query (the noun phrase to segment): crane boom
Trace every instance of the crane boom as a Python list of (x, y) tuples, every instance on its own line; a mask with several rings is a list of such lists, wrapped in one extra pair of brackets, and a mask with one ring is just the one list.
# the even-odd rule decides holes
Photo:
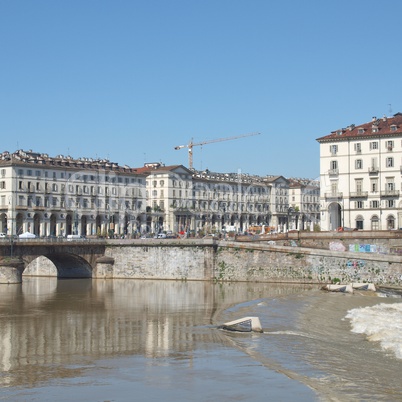
[(247, 137), (251, 136), (260, 135), (260, 133), (256, 132), (258, 133), (252, 133), (241, 135), (229, 137), (213, 139), (195, 143), (194, 144), (193, 139), (187, 144), (174, 147), (175, 150), (179, 150), (184, 148), (188, 148), (189, 168), (192, 169), (193, 167), (193, 147), (196, 146), (200, 146), (208, 144), (213, 143), (231, 140)]

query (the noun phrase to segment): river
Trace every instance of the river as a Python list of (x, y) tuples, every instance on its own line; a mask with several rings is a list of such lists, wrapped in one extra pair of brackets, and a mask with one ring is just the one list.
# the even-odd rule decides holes
[[(0, 386), (0, 401), (130, 401), (135, 400), (164, 401), (287, 401), (293, 399), (300, 401), (377, 401), (402, 400), (400, 373), (402, 366), (402, 300), (398, 295), (372, 292), (356, 292), (352, 295), (320, 291), (319, 286), (257, 283), (234, 283), (214, 284), (202, 282), (124, 280), (109, 280), (38, 278), (24, 277), (22, 285), (0, 285)], [(235, 333), (218, 330), (217, 325), (246, 316), (259, 316), (264, 333)]]

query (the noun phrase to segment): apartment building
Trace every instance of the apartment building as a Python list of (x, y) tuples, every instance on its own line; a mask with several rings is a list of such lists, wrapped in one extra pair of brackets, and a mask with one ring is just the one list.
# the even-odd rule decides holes
[(38, 236), (65, 236), (71, 234), (90, 236), (100, 235), (104, 236), (167, 232), (181, 233), (244, 232), (251, 226), (264, 225), (283, 231), (289, 229), (289, 181), (282, 176), (258, 176), (240, 173), (222, 173), (189, 169), (182, 165), (165, 166), (161, 163), (148, 163), (138, 168), (123, 166), (105, 159), (77, 158), (60, 155), (55, 157), (31, 151), (18, 150), (14, 153), (4, 152), (0, 155), (0, 232), (10, 234), (30, 232)]
[(328, 135), (317, 139), (320, 145), (321, 230), (335, 230), (340, 227), (354, 228), (364, 230), (390, 230), (402, 227), (401, 202), (400, 192), (402, 188), (401, 172), (402, 162), (402, 113), (397, 113), (390, 117), (377, 118), (373, 117), (371, 121), (358, 125), (352, 125), (332, 132)]
[(147, 176), (147, 224), (153, 232), (162, 231), (204, 233), (227, 231), (244, 232), (249, 226), (262, 225), (274, 226), (283, 231), (287, 221), (288, 195), (289, 188), (287, 179), (281, 176), (273, 176), (261, 177), (238, 173), (218, 173), (207, 170), (203, 171), (190, 170), (181, 165), (166, 166), (159, 163), (147, 163), (144, 167), (135, 170)]
[(319, 180), (315, 180), (299, 178), (289, 178), (289, 201), (290, 207), (296, 211), (296, 219), (297, 221), (296, 228), (302, 230), (314, 230), (315, 225), (320, 223), (320, 185)]
[(105, 159), (96, 160), (88, 158), (73, 159), (72, 157), (60, 155), (55, 157), (30, 151), (19, 150), (14, 153), (4, 152), (0, 155), (0, 231), (9, 234), (19, 234), (27, 231), (40, 236), (63, 236), (71, 234), (88, 235), (101, 235), (122, 234), (139, 231), (146, 226), (145, 177), (128, 166), (122, 166)]

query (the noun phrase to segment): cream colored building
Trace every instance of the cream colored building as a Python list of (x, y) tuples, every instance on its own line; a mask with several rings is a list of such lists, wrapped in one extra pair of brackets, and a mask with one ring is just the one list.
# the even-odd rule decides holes
[(289, 201), (290, 205), (297, 213), (297, 223), (296, 228), (302, 230), (314, 230), (315, 226), (320, 223), (320, 184), (318, 180), (314, 180), (297, 178), (289, 178)]
[(20, 150), (14, 153), (4, 152), (0, 155), (0, 232), (10, 234), (33, 233), (38, 236), (63, 236), (71, 234), (90, 236), (136, 235), (146, 233), (158, 233), (162, 232), (203, 234), (247, 231), (250, 226), (269, 226), (280, 232), (288, 230), (290, 218), (294, 224), (292, 228), (297, 226), (295, 217), (289, 216), (289, 181), (281, 176), (256, 176), (240, 173), (221, 173), (190, 170), (181, 165), (166, 166), (160, 163), (148, 163), (138, 169), (119, 165), (108, 160), (78, 159), (61, 155), (54, 157), (30, 151)]
[(146, 225), (145, 208), (145, 177), (128, 166), (120, 166), (107, 160), (95, 160), (88, 158), (75, 159), (61, 155), (54, 157), (30, 151), (20, 150), (14, 153), (4, 152), (0, 155), (0, 232), (11, 234), (32, 233), (38, 236), (63, 236), (71, 234), (86, 235), (121, 235), (145, 229)]
[(353, 125), (337, 130), (326, 136), (317, 139), (320, 145), (321, 217), (321, 230), (334, 230), (340, 227), (354, 228), (366, 230), (388, 230), (402, 227), (402, 202), (400, 194), (402, 187), (401, 173), (402, 163), (402, 114), (398, 113), (391, 117), (384, 117), (380, 119), (373, 117), (371, 121), (360, 125)]
[(280, 231), (284, 230), (287, 220), (289, 182), (283, 176), (272, 176), (262, 177), (236, 173), (229, 174), (190, 170), (181, 165), (166, 166), (158, 163), (150, 163), (141, 168), (136, 168), (138, 172), (147, 176), (147, 223), (152, 232), (168, 231), (185, 233), (192, 232), (197, 234), (201, 232), (208, 233), (227, 231), (242, 232), (247, 230), (249, 226), (260, 225), (274, 226)]

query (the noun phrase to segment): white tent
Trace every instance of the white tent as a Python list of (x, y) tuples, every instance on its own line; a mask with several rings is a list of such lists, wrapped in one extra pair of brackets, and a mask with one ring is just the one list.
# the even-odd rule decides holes
[(24, 239), (32, 238), (36, 238), (36, 235), (29, 232), (26, 232), (21, 234), (20, 233), (19, 238), (26, 238)]

